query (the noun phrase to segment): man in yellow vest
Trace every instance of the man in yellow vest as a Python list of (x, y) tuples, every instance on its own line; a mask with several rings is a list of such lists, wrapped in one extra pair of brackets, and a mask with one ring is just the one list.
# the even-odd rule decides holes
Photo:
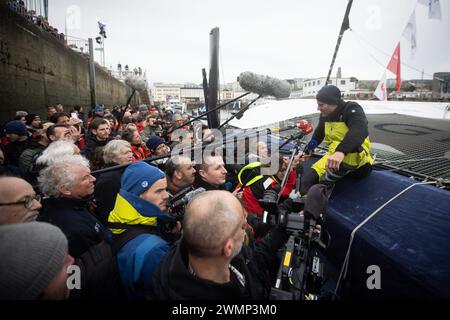
[(355, 102), (341, 100), (340, 89), (333, 85), (328, 85), (321, 88), (316, 96), (319, 111), (320, 111), (320, 119), (312, 138), (305, 149), (305, 153), (310, 154), (321, 142), (328, 146), (329, 150), (322, 158), (312, 165), (311, 169), (306, 171), (302, 178), (300, 192), (304, 196), (311, 186), (315, 184), (320, 183), (327, 185), (331, 191), (335, 182), (348, 174), (359, 177), (367, 176), (371, 171), (373, 160), (370, 154), (370, 143), (368, 129), (368, 122), (365, 114), (361, 106)]

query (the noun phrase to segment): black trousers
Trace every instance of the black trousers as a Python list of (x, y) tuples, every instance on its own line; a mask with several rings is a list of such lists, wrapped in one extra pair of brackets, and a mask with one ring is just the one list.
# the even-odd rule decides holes
[[(368, 176), (372, 170), (372, 166), (368, 163), (359, 168), (355, 169), (345, 165), (341, 165), (338, 171), (332, 172), (327, 171), (320, 182), (320, 183), (325, 185), (331, 190), (336, 182), (341, 179), (345, 176), (349, 176), (355, 178), (362, 178)], [(311, 187), (312, 186), (319, 183), (319, 177), (316, 171), (309, 167), (301, 177), (300, 190), (300, 195), (306, 195)]]

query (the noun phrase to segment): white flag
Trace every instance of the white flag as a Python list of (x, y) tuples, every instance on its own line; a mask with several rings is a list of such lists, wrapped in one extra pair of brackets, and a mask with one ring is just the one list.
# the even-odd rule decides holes
[(409, 20), (404, 30), (402, 35), (410, 42), (411, 54), (411, 58), (415, 58), (414, 57), (416, 50), (417, 45), (416, 30), (416, 25), (415, 10), (414, 10), (411, 15)]
[(383, 75), (374, 93), (374, 94), (379, 100), (383, 101), (387, 101), (387, 96), (386, 77), (386, 71), (384, 71)]
[(439, 0), (419, 0), (419, 2), (420, 4), (428, 6), (429, 9), (428, 14), (428, 18), (431, 19), (436, 19), (441, 20), (442, 16), (441, 13), (441, 9)]

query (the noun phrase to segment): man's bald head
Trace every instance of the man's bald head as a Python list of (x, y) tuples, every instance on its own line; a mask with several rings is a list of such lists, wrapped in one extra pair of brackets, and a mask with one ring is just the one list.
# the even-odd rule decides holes
[(23, 179), (16, 177), (8, 176), (0, 177), (0, 203), (7, 203), (16, 201), (17, 196), (21, 197), (20, 196), (19, 192), (25, 189), (26, 191), (33, 190), (31, 186), (28, 182)]
[(37, 195), (31, 185), (26, 181), (20, 178), (14, 177), (0, 177), (0, 225), (6, 224), (27, 222), (36, 220), (38, 214), (38, 210), (41, 208), (41, 204), (37, 200), (32, 200), (31, 207), (26, 208), (23, 202)]
[(234, 235), (237, 230), (242, 227), (242, 223), (245, 218), (244, 209), (236, 197), (229, 192), (225, 191), (207, 191), (195, 197), (186, 208), (186, 212), (183, 223), (183, 236), (190, 254), (199, 257), (206, 257), (220, 254), (221, 246)]

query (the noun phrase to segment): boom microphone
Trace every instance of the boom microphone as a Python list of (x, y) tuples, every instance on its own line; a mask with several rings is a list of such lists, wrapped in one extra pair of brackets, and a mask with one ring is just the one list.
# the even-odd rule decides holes
[(250, 72), (244, 72), (239, 75), (237, 80), (242, 88), (247, 91), (253, 92), (262, 96), (272, 96), (278, 98), (287, 98), (290, 96), (291, 90), (290, 86), (288, 82), (266, 76), (258, 75), (254, 73)]
[(146, 89), (148, 87), (147, 82), (144, 77), (140, 76), (132, 75), (130, 75), (125, 78), (125, 83), (133, 89), (138, 91)]

